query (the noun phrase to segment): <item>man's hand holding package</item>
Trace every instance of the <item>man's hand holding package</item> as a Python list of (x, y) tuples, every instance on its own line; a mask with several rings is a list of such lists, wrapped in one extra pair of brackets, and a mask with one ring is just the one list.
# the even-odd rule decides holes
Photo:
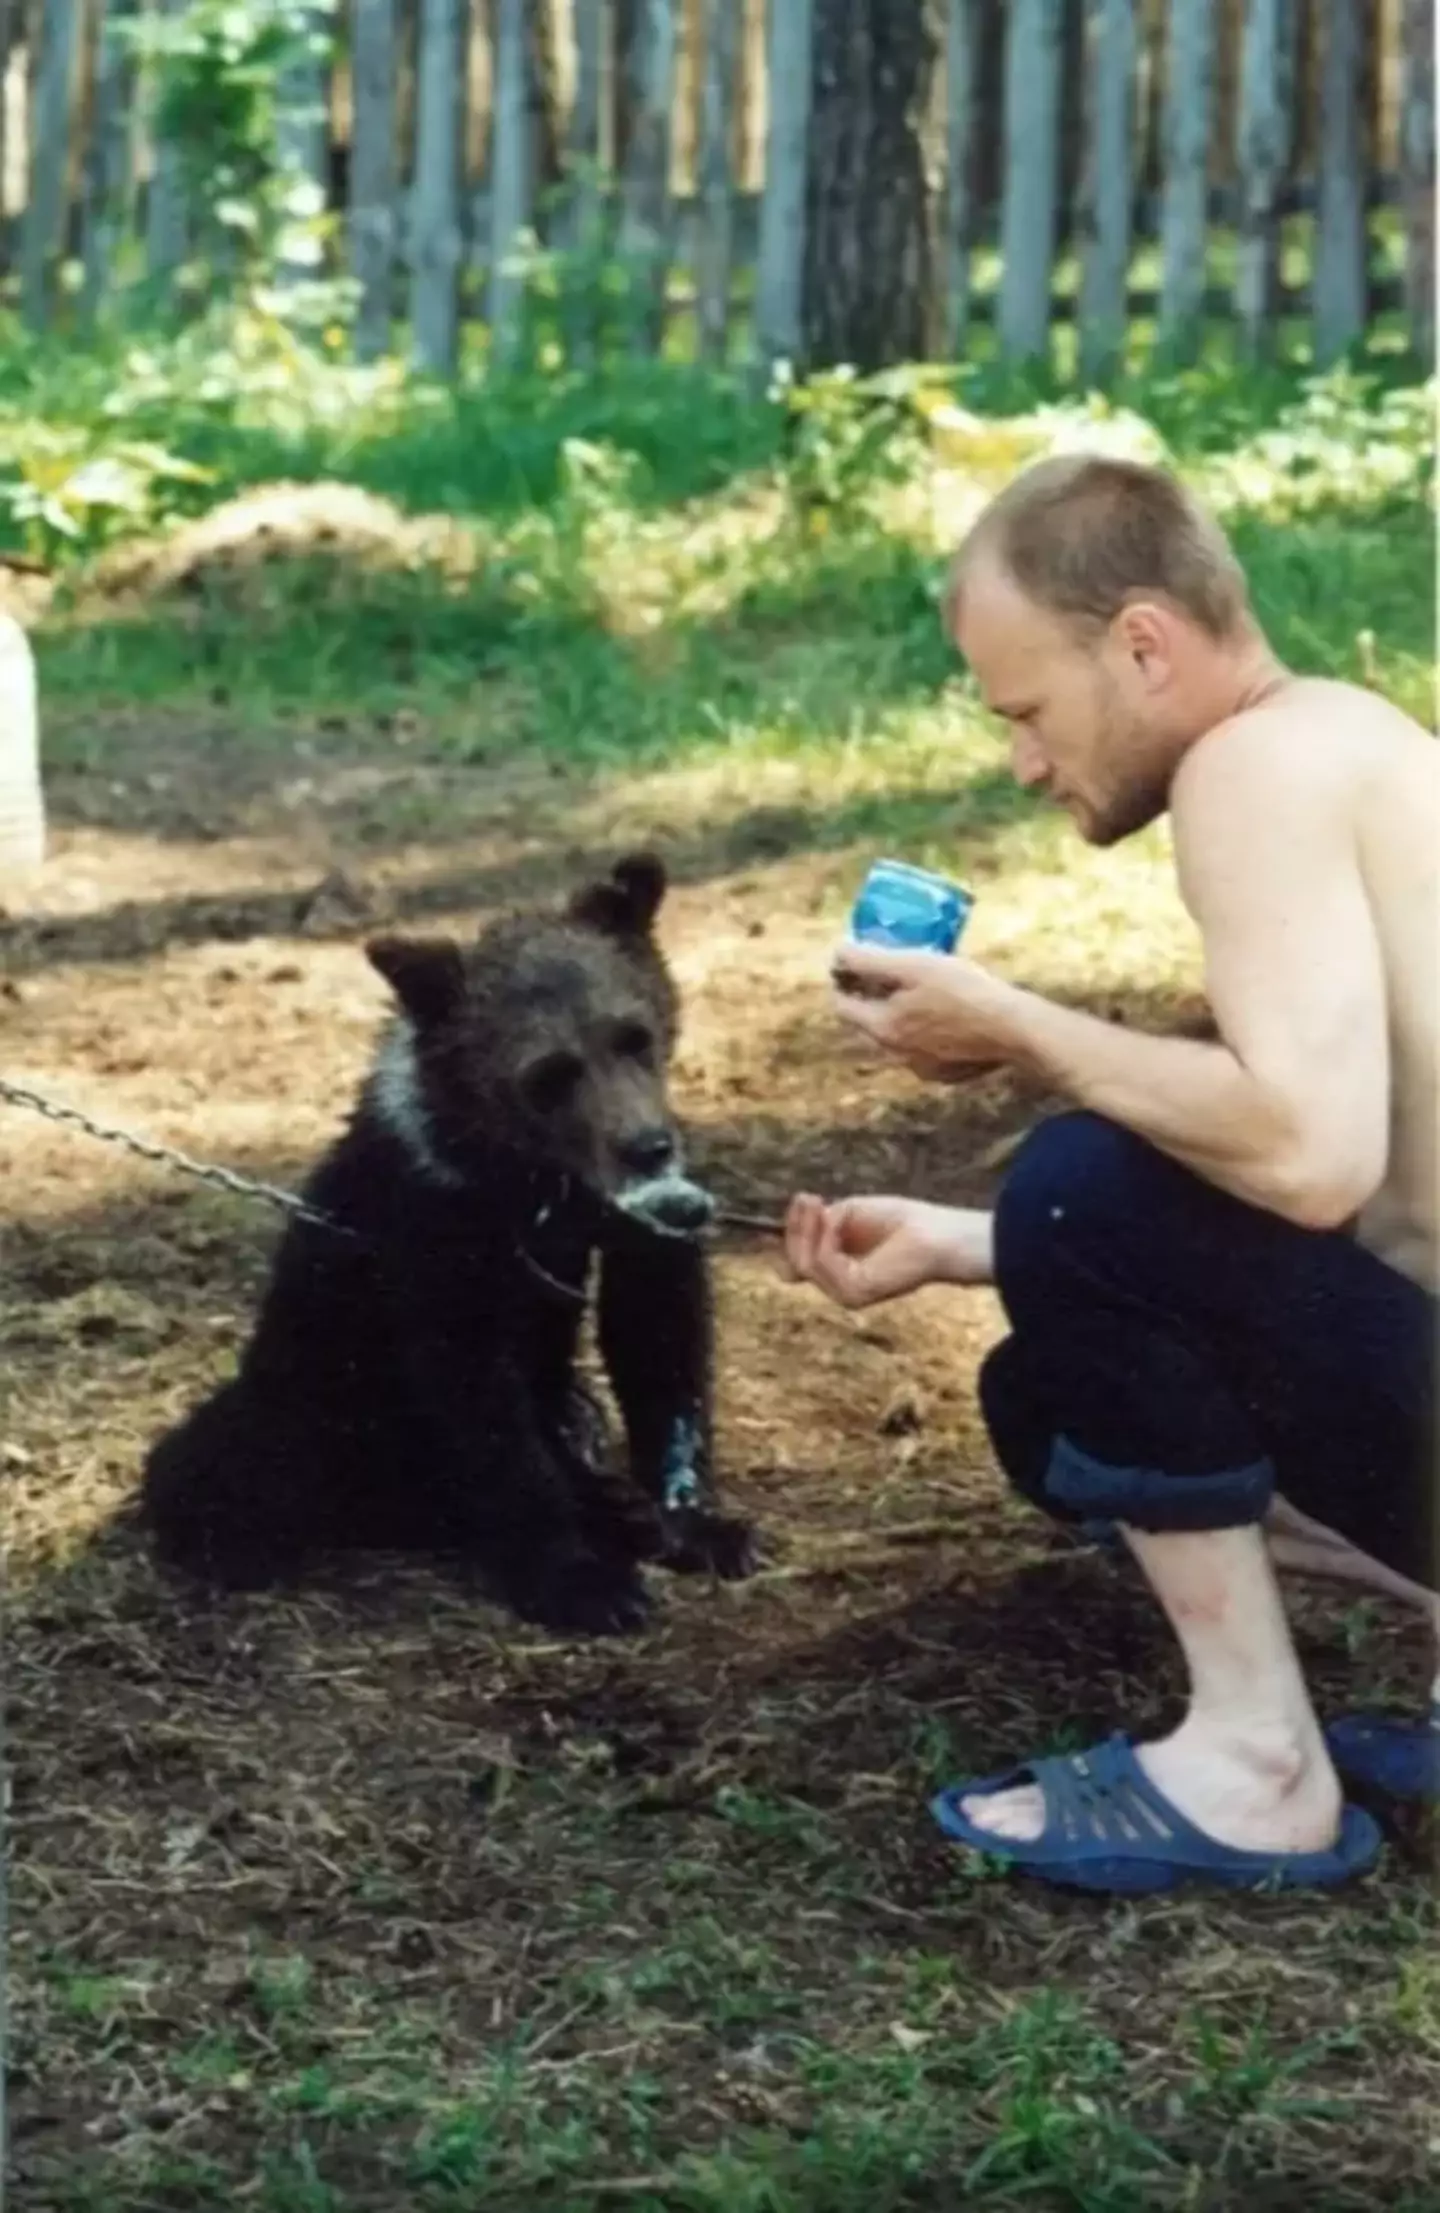
[(1014, 1059), (1017, 1051), (1016, 1010), (1024, 994), (966, 959), (936, 952), (906, 952), (847, 943), (833, 957), (834, 1004), (839, 1016), (923, 1080), (956, 1083), (988, 1073)]

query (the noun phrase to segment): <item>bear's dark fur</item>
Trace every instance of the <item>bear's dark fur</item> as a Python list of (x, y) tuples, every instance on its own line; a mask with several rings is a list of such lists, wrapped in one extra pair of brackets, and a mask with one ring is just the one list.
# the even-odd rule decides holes
[[(449, 940), (376, 939), (365, 950), (399, 1002), (349, 1123), (302, 1192), (328, 1226), (292, 1219), (237, 1374), (156, 1443), (146, 1464), (141, 1507), (161, 1559), (223, 1586), (255, 1587), (293, 1576), (321, 1551), (359, 1546), (447, 1552), (472, 1562), (518, 1615), (564, 1630), (613, 1634), (639, 1627), (648, 1609), (639, 1560), (741, 1577), (754, 1563), (748, 1526), (719, 1512), (712, 1474), (712, 1313), (707, 1258), (697, 1236), (664, 1228), (667, 1213), (694, 1229), (695, 1187), (677, 1179), (680, 1146), (666, 1088), (678, 1017), (677, 995), (653, 930), (666, 885), (662, 863), (639, 853), (578, 892), (559, 913), (524, 913), (493, 924), (465, 951)], [(604, 1415), (575, 1372), (591, 1262), (599, 1259), (598, 1344), (628, 1433), (630, 1483), (612, 1470)]]

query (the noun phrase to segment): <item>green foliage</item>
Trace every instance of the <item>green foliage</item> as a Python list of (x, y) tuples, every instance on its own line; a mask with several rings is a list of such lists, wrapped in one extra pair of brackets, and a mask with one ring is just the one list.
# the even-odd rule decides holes
[[(468, 574), (399, 559), (389, 569), (298, 562), (266, 568), (243, 602), (204, 593), (123, 622), (55, 620), (38, 638), (48, 692), (128, 698), (201, 692), (269, 723), (283, 713), (387, 713), (418, 704), (463, 752), (529, 744), (577, 760), (812, 754), (912, 728), (917, 765), (940, 743), (925, 722), (957, 669), (936, 613), (948, 524), (940, 495), (946, 480), (996, 482), (1035, 451), (1098, 443), (1161, 453), (1224, 512), (1279, 650), (1318, 672), (1371, 679), (1424, 717), (1433, 700), (1433, 386), (1402, 384), (1388, 365), (1313, 380), (1275, 375), (1255, 384), (1223, 365), (1135, 384), (1113, 400), (1071, 399), (1013, 412), (1014, 386), (975, 370), (916, 369), (870, 380), (829, 375), (757, 397), (742, 377), (654, 359), (593, 374), (489, 374), (470, 364), (451, 386), (387, 363), (348, 362), (342, 326), (308, 338), (258, 295), (240, 308), (220, 306), (173, 336), (79, 351), (0, 330), (0, 537), (75, 576), (96, 548), (157, 530), (257, 484), (336, 479), (392, 501), (402, 516), (451, 517), (475, 550)], [(892, 793), (893, 827), (920, 838), (940, 769), (924, 767), (910, 799)], [(1013, 806), (985, 787), (987, 810)]]
[(26, 554), (47, 564), (63, 558), (70, 549), (89, 554), (125, 535), (143, 531), (194, 501), (185, 496), (213, 483), (213, 472), (146, 440), (111, 436), (107, 426), (59, 426), (42, 423), (7, 424), (0, 418), (0, 506)]
[(1316, 514), (1340, 506), (1378, 511), (1392, 504), (1397, 510), (1432, 501), (1435, 482), (1435, 384), (1386, 388), (1374, 376), (1343, 368), (1310, 384), (1299, 397), (1280, 409), (1276, 420), (1226, 452), (1209, 455), (1204, 473), (1206, 492), (1217, 508), (1289, 516)]
[(779, 410), (753, 402), (735, 378), (691, 367), (646, 361), (589, 377), (573, 373), (490, 376), (472, 365), (452, 384), (425, 377), (393, 358), (364, 366), (345, 359), (347, 332), (339, 319), (308, 332), (262, 288), (238, 305), (222, 302), (173, 333), (110, 339), (85, 351), (33, 337), (0, 313), (0, 417), (161, 440), (214, 470), (215, 497), (281, 476), (303, 481), (337, 476), (394, 500), (406, 510), (492, 517), (553, 508), (573, 476), (566, 446), (607, 446), (634, 465), (631, 495), (639, 504), (665, 503), (718, 490), (739, 472), (771, 462), (779, 442)]
[(923, 368), (890, 370), (863, 377), (842, 366), (796, 381), (786, 367), (776, 374), (771, 395), (783, 412), (784, 487), (801, 530), (820, 535), (832, 527), (853, 528), (868, 516), (877, 490), (901, 482), (924, 461), (924, 426), (928, 410), (950, 396), (940, 372)]
[(157, 134), (179, 151), (190, 197), (201, 218), (201, 250), (242, 285), (269, 272), (282, 249), (287, 262), (313, 265), (319, 258), (324, 213), (310, 185), (290, 172), (284, 158), (282, 124), (293, 105), (294, 72), (309, 58), (329, 52), (335, 0), (188, 0), (172, 13), (151, 12), (122, 20), (117, 29), (155, 79)]

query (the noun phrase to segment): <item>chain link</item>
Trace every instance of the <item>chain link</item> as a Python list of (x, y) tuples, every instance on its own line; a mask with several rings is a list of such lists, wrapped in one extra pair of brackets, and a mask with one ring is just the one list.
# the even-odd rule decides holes
[(138, 1136), (120, 1128), (99, 1123), (76, 1108), (66, 1106), (0, 1077), (0, 1097), (12, 1104), (31, 1109), (49, 1121), (76, 1126), (98, 1140), (120, 1146), (151, 1163), (171, 1166), (209, 1185), (240, 1196), (260, 1199), (311, 1223), (352, 1239), (357, 1233), (310, 1206), (296, 1194), (217, 1166), (200, 1164), (178, 1150)]
[[(259, 1199), (313, 1225), (357, 1241), (359, 1233), (310, 1206), (296, 1194), (218, 1166), (199, 1163), (177, 1149), (144, 1138), (113, 1125), (101, 1124), (74, 1107), (66, 1106), (0, 1076), (0, 1100), (32, 1110), (49, 1121), (75, 1126), (101, 1142), (116, 1144), (150, 1163), (170, 1166), (210, 1186), (239, 1196)], [(782, 1233), (782, 1224), (775, 1218), (720, 1208), (713, 1217), (717, 1224), (773, 1236)]]

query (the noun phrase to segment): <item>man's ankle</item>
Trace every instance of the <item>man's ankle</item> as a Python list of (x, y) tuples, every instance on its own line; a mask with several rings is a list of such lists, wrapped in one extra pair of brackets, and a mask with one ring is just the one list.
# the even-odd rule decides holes
[(1199, 1703), (1193, 1706), (1177, 1736), (1193, 1734), (1197, 1747), (1234, 1762), (1270, 1789), (1286, 1794), (1302, 1786), (1317, 1770), (1322, 1772), (1331, 1764), (1320, 1727), (1307, 1704), (1298, 1709), (1282, 1708), (1260, 1714), (1211, 1708)]

